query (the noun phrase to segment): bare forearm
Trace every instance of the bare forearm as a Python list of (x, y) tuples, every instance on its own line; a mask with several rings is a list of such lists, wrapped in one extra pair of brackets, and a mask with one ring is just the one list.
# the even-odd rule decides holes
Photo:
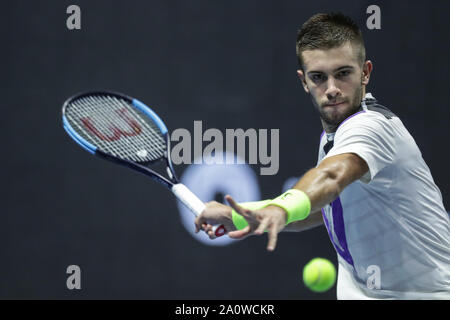
[(324, 172), (316, 168), (307, 172), (298, 182), (293, 188), (301, 190), (307, 194), (310, 200), (311, 204), (311, 211), (313, 212), (318, 210), (327, 204), (333, 201), (339, 194), (339, 189), (336, 180), (331, 177), (327, 172)]
[(352, 178), (344, 176), (346, 163), (335, 162), (323, 167), (319, 167), (309, 170), (297, 183), (294, 188), (301, 190), (307, 194), (311, 203), (311, 212), (320, 211), (321, 208), (330, 203), (337, 198), (346, 185), (351, 182)]
[(287, 225), (286, 226), (283, 230), (283, 231), (288, 232), (299, 232), (307, 230), (314, 228), (323, 224), (323, 220), (321, 210), (319, 210), (310, 214), (306, 219), (298, 221), (295, 221)]
[(340, 188), (335, 176), (327, 171), (315, 168), (308, 171), (297, 183), (294, 188), (301, 190), (307, 194), (311, 202), (311, 212), (306, 219), (291, 223), (285, 227), (284, 231), (293, 232), (299, 232), (319, 226), (323, 224), (323, 220), (321, 212), (321, 208), (335, 199), (339, 194)]
[(362, 159), (355, 155), (349, 154), (343, 154), (324, 160), (319, 167), (314, 168), (308, 171), (297, 183), (294, 187), (306, 193), (311, 203), (311, 213), (307, 219), (295, 222), (292, 226), (288, 228), (288, 231), (302, 231), (323, 224), (321, 212), (321, 208), (335, 200), (346, 186), (362, 176), (368, 169), (367, 165)]

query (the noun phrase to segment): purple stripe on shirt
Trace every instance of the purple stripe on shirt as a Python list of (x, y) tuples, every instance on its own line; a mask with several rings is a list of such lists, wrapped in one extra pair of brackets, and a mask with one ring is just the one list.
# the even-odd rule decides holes
[[(333, 230), (331, 228), (330, 224), (323, 208), (321, 209), (323, 217), (330, 239), (339, 255), (348, 263), (354, 267), (353, 259), (349, 251), (348, 246), (346, 239), (345, 227), (343, 214), (343, 210), (341, 202), (339, 196), (331, 203)], [(334, 239), (332, 231), (333, 231), (337, 238), (338, 239)]]
[[(331, 229), (330, 222), (327, 217), (323, 208), (321, 209), (325, 225), (327, 229), (330, 238), (338, 254), (348, 263), (354, 267), (353, 259), (349, 251), (346, 237), (343, 210), (342, 204), (339, 197), (330, 203), (331, 209), (331, 217), (333, 224), (333, 230)], [(355, 116), (366, 111), (363, 110), (353, 114), (340, 123), (337, 129), (345, 122)], [(320, 142), (325, 133), (325, 129), (320, 136)], [(336, 240), (333, 235), (333, 231), (336, 236)]]
[(320, 141), (321, 141), (324, 134), (325, 134), (325, 130), (324, 129), (320, 136)]

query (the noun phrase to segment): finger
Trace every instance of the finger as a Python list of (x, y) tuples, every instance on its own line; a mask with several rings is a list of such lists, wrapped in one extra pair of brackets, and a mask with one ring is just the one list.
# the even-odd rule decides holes
[(201, 216), (197, 216), (194, 221), (195, 227), (196, 228), (195, 232), (198, 233), (200, 229), (201, 229), (203, 224), (205, 223), (205, 219), (200, 215)]
[(269, 240), (267, 250), (270, 251), (274, 251), (277, 241), (278, 229), (276, 225), (274, 223), (269, 230)]
[(226, 194), (225, 198), (233, 209), (238, 213), (245, 217), (246, 218), (251, 218), (252, 216), (252, 211), (248, 209), (241, 207), (231, 196), (227, 195)]
[(250, 226), (246, 226), (244, 229), (233, 231), (228, 233), (228, 236), (233, 239), (239, 239), (244, 237), (250, 234), (251, 233), (251, 229)]
[(267, 228), (270, 222), (270, 218), (269, 217), (265, 217), (258, 227), (254, 233), (258, 235), (260, 235), (264, 233), (264, 232)]
[(207, 233), (210, 239), (213, 240), (217, 238), (212, 230), (209, 230)]

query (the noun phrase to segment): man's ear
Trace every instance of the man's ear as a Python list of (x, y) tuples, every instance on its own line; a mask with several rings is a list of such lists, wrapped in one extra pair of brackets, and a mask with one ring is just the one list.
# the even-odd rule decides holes
[(371, 73), (373, 69), (373, 65), (371, 61), (369, 60), (368, 60), (364, 63), (363, 68), (362, 81), (362, 85), (368, 85), (370, 78)]
[(297, 73), (301, 81), (303, 87), (305, 91), (305, 92), (309, 93), (309, 89), (306, 82), (305, 76), (303, 70), (297, 70)]

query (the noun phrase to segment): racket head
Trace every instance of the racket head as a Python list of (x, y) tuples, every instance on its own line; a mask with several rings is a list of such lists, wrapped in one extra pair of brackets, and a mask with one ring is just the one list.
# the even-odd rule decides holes
[(93, 154), (101, 154), (121, 160), (139, 164), (148, 164), (168, 157), (169, 143), (167, 128), (164, 123), (153, 110), (138, 100), (119, 93), (104, 91), (94, 91), (76, 94), (65, 101), (62, 110), (62, 119), (64, 128), (71, 138), (87, 151)]

